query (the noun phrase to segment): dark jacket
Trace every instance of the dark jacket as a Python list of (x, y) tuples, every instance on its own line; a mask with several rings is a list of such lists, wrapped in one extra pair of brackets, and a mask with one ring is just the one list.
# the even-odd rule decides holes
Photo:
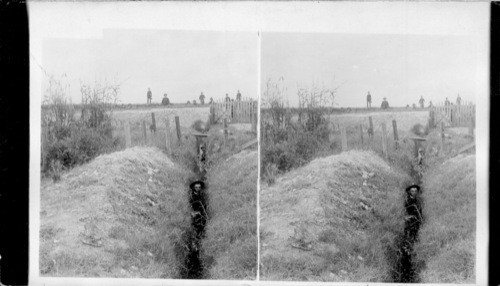
[(389, 107), (388, 101), (384, 100), (381, 105), (381, 108), (384, 109), (388, 109)]

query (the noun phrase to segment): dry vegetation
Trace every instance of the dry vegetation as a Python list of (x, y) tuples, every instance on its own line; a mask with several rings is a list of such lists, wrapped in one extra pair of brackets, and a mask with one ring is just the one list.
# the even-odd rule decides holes
[(64, 174), (59, 183), (43, 182), (41, 190), (40, 267), (42, 275), (56, 276), (119, 277), (149, 277), (174, 278), (178, 276), (179, 269), (178, 262), (183, 256), (182, 235), (190, 226), (188, 210), (189, 206), (185, 183), (191, 171), (173, 162), (156, 148), (135, 147), (124, 151), (100, 156), (88, 164), (77, 167)]
[[(150, 125), (151, 121), (151, 112), (155, 113), (158, 126), (164, 127), (164, 117), (169, 116), (171, 120), (176, 116), (179, 116), (181, 127), (188, 128), (197, 120), (201, 120), (205, 121), (209, 118), (210, 110), (208, 105), (204, 107), (195, 107), (173, 108), (169, 107), (147, 108), (140, 109), (120, 110), (113, 111), (113, 120), (119, 121), (142, 122), (142, 120), (146, 120)], [(175, 124), (170, 126), (175, 127)]]
[(292, 171), (278, 178), (276, 184), (271, 187), (263, 186), (260, 193), (261, 217), (261, 278), (265, 280), (359, 281), (388, 281), (390, 265), (386, 258), (386, 253), (393, 244), (394, 239), (403, 227), (403, 195), (401, 191), (409, 179), (405, 174), (391, 167), (382, 159), (373, 152), (350, 151), (342, 154), (314, 160), (307, 165)]
[(462, 154), (434, 166), (426, 172), (424, 183), (424, 191), (422, 195), (425, 203), (424, 208), (425, 222), (420, 231), (420, 240), (416, 247), (416, 252), (419, 259), (425, 262), (426, 266), (421, 273), (422, 283), (475, 283), (475, 254), (476, 210), (475, 155), (468, 155)]
[(252, 280), (256, 279), (257, 261), (257, 208), (256, 204), (257, 194), (257, 152), (245, 150), (226, 159), (210, 170), (207, 181), (209, 192), (209, 207), (210, 219), (206, 228), (206, 237), (203, 243), (204, 254), (203, 258), (204, 262), (209, 268), (209, 278), (225, 280), (231, 279)]

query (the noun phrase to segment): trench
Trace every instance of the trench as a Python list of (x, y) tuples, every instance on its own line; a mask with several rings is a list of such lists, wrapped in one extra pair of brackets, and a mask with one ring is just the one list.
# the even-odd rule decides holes
[(202, 247), (202, 241), (205, 235), (205, 227), (209, 218), (207, 210), (208, 203), (207, 188), (205, 183), (206, 171), (204, 167), (205, 159), (205, 145), (197, 140), (197, 151), (198, 155), (196, 161), (195, 173), (198, 179), (192, 181), (189, 185), (189, 203), (191, 207), (191, 223), (189, 231), (186, 233), (184, 243), (186, 248), (186, 252), (180, 274), (182, 279), (204, 279), (206, 275), (206, 271), (201, 259)]
[(422, 210), (423, 206), (421, 196), (422, 190), (420, 186), (422, 180), (423, 156), (421, 149), (419, 149), (416, 155), (416, 162), (412, 169), (411, 176), (417, 183), (409, 186), (404, 190), (405, 194), (404, 208), (405, 212), (404, 220), (405, 220), (403, 232), (396, 238), (394, 247), (395, 251), (392, 256), (393, 266), (391, 272), (392, 282), (405, 283), (420, 283), (419, 274), (420, 270), (423, 266), (421, 261), (417, 261), (414, 249), (414, 246), (418, 239), (418, 234), (423, 221)]

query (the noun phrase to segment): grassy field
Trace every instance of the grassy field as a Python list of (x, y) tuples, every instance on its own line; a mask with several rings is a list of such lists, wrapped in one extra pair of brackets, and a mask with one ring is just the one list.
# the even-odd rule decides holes
[(250, 280), (256, 279), (257, 269), (257, 208), (256, 204), (257, 196), (257, 151), (245, 150), (228, 158), (209, 170), (207, 182), (209, 193), (209, 209), (210, 219), (206, 228), (206, 237), (203, 242), (203, 261), (209, 268), (209, 278), (225, 280), (231, 279)]
[(261, 279), (266, 280), (337, 281), (365, 281), (378, 282), (389, 281), (389, 273), (390, 265), (386, 258), (386, 254), (398, 233), (403, 229), (403, 195), (401, 191), (410, 179), (403, 172), (391, 167), (375, 153), (364, 151), (352, 151), (315, 160), (307, 165), (280, 176), (272, 187), (262, 186), (260, 194)]
[[(157, 125), (164, 126), (164, 118), (169, 117), (173, 121), (175, 116), (179, 116), (179, 119), (181, 127), (186, 128), (190, 127), (196, 120), (200, 120), (207, 121), (210, 113), (210, 108), (206, 106), (204, 107), (190, 107), (176, 108), (172, 107), (168, 108), (156, 107), (158, 108), (150, 107), (146, 107), (138, 109), (132, 109), (116, 110), (112, 111), (112, 118), (118, 121), (141, 122), (144, 120), (148, 123), (147, 128), (151, 123), (151, 113), (154, 112), (157, 123)], [(171, 127), (175, 128), (175, 124)]]
[(435, 165), (426, 172), (423, 186), (424, 190), (422, 195), (425, 203), (424, 210), (425, 222), (420, 231), (420, 240), (416, 247), (416, 252), (420, 260), (425, 262), (426, 266), (421, 273), (422, 283), (475, 283), (475, 251), (476, 213), (475, 155), (462, 154)]
[(190, 226), (189, 206), (185, 183), (191, 174), (189, 170), (173, 162), (157, 148), (134, 147), (127, 150), (100, 156), (89, 163), (75, 168), (65, 173), (58, 183), (43, 181), (41, 188), (40, 269), (43, 276), (128, 277), (155, 278), (176, 278), (179, 274), (179, 262), (184, 257), (182, 235)]

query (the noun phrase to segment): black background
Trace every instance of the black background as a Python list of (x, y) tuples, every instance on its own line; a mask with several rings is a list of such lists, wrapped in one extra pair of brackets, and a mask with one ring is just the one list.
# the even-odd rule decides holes
[(1, 283), (9, 285), (28, 285), (28, 260), (29, 250), (28, 246), (29, 228), (28, 218), (29, 208), (29, 55), (29, 39), (27, 9), (26, 4), (14, 1), (0, 2), (0, 139), (0, 251)]

